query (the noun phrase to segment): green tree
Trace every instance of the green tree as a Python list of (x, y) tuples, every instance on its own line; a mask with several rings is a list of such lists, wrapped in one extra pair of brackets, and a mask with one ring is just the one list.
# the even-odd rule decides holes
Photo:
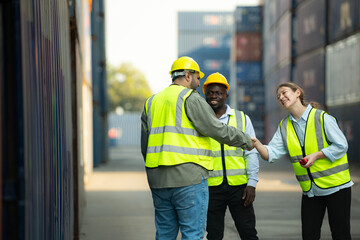
[(116, 67), (108, 66), (108, 87), (109, 105), (110, 111), (114, 111), (118, 107), (122, 107), (124, 111), (128, 111), (135, 112), (142, 111), (144, 106), (145, 100), (152, 95), (152, 92), (145, 77), (143, 73), (137, 69), (130, 63), (123, 63), (120, 67)]

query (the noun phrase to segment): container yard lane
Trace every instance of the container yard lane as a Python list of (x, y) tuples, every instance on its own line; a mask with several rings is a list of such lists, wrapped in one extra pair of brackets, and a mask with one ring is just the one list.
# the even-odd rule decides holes
[[(148, 185), (144, 168), (144, 164), (139, 147), (114, 147), (110, 148), (110, 161), (95, 168), (86, 187), (86, 197), (87, 201), (82, 222), (80, 240), (112, 240), (116, 239), (129, 240), (149, 240), (155, 238), (154, 214), (151, 195)], [(257, 195), (254, 203), (256, 212), (258, 236), (263, 240), (276, 240), (280, 239), (293, 240), (301, 239), (300, 206), (300, 196), (301, 192), (290, 165), (285, 159), (272, 164), (260, 160), (259, 182), (257, 188)], [(360, 214), (360, 164), (350, 163), (351, 177), (355, 184), (352, 188), (352, 201), (351, 224), (352, 239), (360, 239)], [(224, 240), (240, 239), (233, 223), (229, 211), (226, 215)], [(322, 240), (332, 239), (327, 219), (325, 215), (322, 231)]]

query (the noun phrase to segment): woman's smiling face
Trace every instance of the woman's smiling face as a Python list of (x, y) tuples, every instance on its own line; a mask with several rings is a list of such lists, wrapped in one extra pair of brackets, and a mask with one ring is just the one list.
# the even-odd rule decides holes
[(282, 107), (287, 109), (288, 108), (293, 105), (293, 104), (299, 100), (300, 91), (296, 89), (295, 93), (291, 88), (287, 87), (282, 87), (278, 89), (277, 94), (277, 98), (279, 103)]

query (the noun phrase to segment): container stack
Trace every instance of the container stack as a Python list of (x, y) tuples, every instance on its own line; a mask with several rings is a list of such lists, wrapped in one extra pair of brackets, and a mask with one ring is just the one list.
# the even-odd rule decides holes
[(325, 91), (326, 95), (325, 100), (329, 113), (337, 118), (338, 122), (348, 141), (348, 157), (349, 161), (359, 161), (360, 151), (360, 143), (359, 139), (360, 131), (359, 123), (360, 119), (360, 50), (360, 19), (359, 15), (360, 11), (360, 2), (357, 0), (340, 0), (336, 1), (329, 1), (328, 14), (329, 23), (328, 28), (328, 37), (329, 43), (326, 47)]
[(231, 94), (231, 105), (239, 110), (243, 111), (250, 117), (258, 139), (263, 140), (265, 136), (264, 121), (264, 108), (265, 104), (264, 97), (264, 86), (262, 70), (262, 6), (255, 6), (253, 7), (237, 7), (234, 13), (234, 26), (235, 32), (233, 36), (233, 41), (231, 55)]
[(327, 43), (327, 16), (326, 12), (327, 6), (327, 1), (323, 0), (307, 0), (309, 1), (304, 1), (296, 7), (295, 11), (296, 17), (295, 25), (297, 30), (294, 35), (295, 43), (295, 54), (296, 56), (295, 61), (294, 82), (304, 89), (306, 95), (305, 97), (307, 101), (315, 101), (323, 105), (325, 104), (325, 47)]
[(264, 0), (264, 15), (263, 38), (263, 66), (265, 93), (265, 134), (266, 142), (268, 142), (275, 132), (281, 119), (285, 117), (287, 113), (282, 109), (277, 100), (276, 93), (277, 85), (283, 82), (288, 82), (292, 81), (293, 71), (293, 29), (294, 19), (292, 11), (294, 2), (290, 0), (275, 1), (271, 0)]
[(201, 81), (201, 86), (196, 90), (204, 96), (202, 92), (202, 85), (210, 74), (218, 72), (225, 76), (228, 81), (230, 81), (230, 54), (231, 38), (233, 30), (233, 25), (234, 21), (232, 12), (178, 12), (178, 56), (188, 56), (193, 58), (198, 63), (201, 70), (206, 75)]

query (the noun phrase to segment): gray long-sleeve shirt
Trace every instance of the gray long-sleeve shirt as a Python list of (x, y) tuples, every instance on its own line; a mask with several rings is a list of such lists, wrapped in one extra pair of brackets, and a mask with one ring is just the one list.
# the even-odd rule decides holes
[[(252, 144), (250, 137), (241, 131), (233, 127), (220, 122), (216, 117), (213, 111), (200, 94), (194, 92), (185, 100), (185, 108), (186, 114), (197, 130), (198, 131), (205, 136), (211, 137), (221, 143), (246, 149), (251, 148)], [(149, 185), (152, 188), (163, 188), (180, 187), (198, 184), (201, 182), (202, 178), (207, 179), (208, 177), (208, 171), (199, 165), (191, 163), (184, 164), (173, 166), (160, 166), (156, 168), (146, 168)], [(147, 126), (147, 117), (144, 110), (141, 117), (141, 149), (144, 160), (146, 157), (147, 143), (149, 134)]]

